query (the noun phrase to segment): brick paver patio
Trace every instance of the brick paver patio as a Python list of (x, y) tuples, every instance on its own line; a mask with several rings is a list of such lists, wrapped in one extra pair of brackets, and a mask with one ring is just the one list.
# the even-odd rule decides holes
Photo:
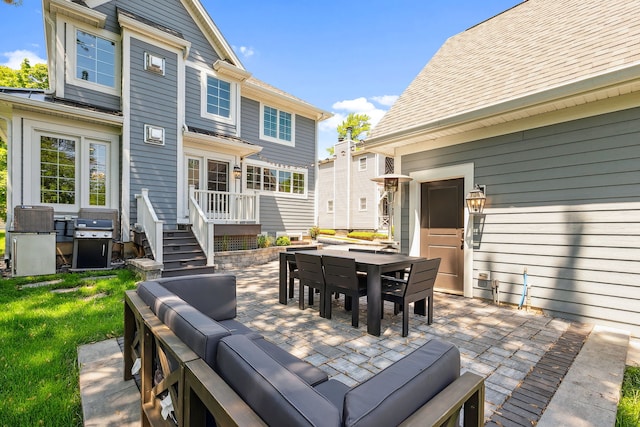
[(583, 340), (591, 327), (507, 306), (497, 306), (487, 301), (437, 293), (434, 299), (434, 321), (432, 325), (426, 325), (426, 318), (411, 314), (409, 337), (401, 337), (401, 314), (394, 316), (392, 304), (386, 303), (380, 338), (366, 334), (366, 298), (361, 299), (360, 327), (356, 329), (351, 326), (351, 314), (344, 311), (342, 299), (334, 301), (333, 319), (322, 319), (318, 313), (318, 297), (314, 305), (302, 311), (298, 308), (298, 293), (286, 305), (278, 304), (278, 262), (274, 261), (264, 265), (230, 272), (238, 277), (238, 320), (259, 331), (268, 339), (325, 371), (332, 377), (352, 386), (365, 380), (430, 339), (437, 338), (453, 342), (461, 352), (463, 371), (469, 370), (484, 376), (486, 388), (485, 415), (487, 419), (503, 414), (502, 406), (549, 350), (557, 348), (565, 339), (559, 340), (569, 328), (582, 331)]

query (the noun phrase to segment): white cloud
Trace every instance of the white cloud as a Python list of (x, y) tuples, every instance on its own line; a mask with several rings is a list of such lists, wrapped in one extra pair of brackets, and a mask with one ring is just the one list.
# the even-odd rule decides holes
[(255, 53), (254, 49), (250, 47), (242, 46), (239, 49), (240, 54), (245, 58), (248, 58), (254, 55)]
[(378, 103), (378, 104), (389, 107), (393, 105), (398, 98), (400, 96), (394, 95), (383, 95), (385, 96), (380, 96), (372, 97), (371, 99)]
[(16, 50), (11, 52), (5, 52), (1, 55), (7, 59), (4, 63), (0, 64), (8, 67), (14, 69), (19, 69), (24, 59), (28, 59), (30, 64), (34, 65), (38, 63), (46, 63), (46, 60), (41, 58), (34, 52), (27, 50)]

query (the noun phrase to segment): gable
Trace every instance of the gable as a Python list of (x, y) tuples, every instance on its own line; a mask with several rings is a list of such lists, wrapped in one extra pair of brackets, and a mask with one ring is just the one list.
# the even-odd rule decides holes
[[(527, 115), (539, 114), (637, 90), (637, 83), (616, 91), (606, 90), (607, 86), (637, 79), (640, 75), (637, 69), (640, 64), (640, 44), (628, 42), (637, 39), (640, 34), (640, 2), (613, 0), (606, 2), (595, 0), (528, 0), (447, 40), (374, 129), (370, 141), (379, 141), (398, 132), (425, 129), (440, 129), (458, 126), (460, 131), (472, 121), (476, 121), (477, 127), (495, 124)], [(507, 118), (505, 114), (576, 94), (585, 95), (538, 111), (522, 111)], [(480, 121), (497, 116), (502, 117), (484, 125)], [(604, 93), (588, 95), (594, 89), (602, 89)]]

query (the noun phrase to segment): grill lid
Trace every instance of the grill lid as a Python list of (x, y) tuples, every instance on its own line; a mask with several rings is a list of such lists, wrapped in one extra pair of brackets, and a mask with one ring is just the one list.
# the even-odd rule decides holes
[(80, 229), (103, 230), (113, 230), (113, 221), (108, 219), (87, 219), (79, 218), (75, 220), (74, 229)]

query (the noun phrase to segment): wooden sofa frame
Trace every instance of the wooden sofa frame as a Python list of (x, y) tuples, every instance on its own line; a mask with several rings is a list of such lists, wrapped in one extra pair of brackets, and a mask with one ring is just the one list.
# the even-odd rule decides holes
[[(155, 396), (170, 393), (174, 408), (174, 413), (178, 426), (205, 426), (208, 411), (213, 417), (217, 425), (222, 427), (243, 426), (266, 426), (263, 421), (235, 392), (219, 375), (200, 358), (165, 325), (159, 319), (134, 291), (127, 291), (125, 295), (124, 314), (124, 380), (133, 379), (131, 370), (137, 358), (141, 361), (140, 377), (142, 426), (174, 426), (173, 421), (162, 418), (160, 401)], [(484, 377), (466, 372), (404, 421), (401, 426), (455, 426), (463, 407), (463, 427), (479, 427), (484, 425)], [(163, 376), (153, 383), (158, 372)]]

